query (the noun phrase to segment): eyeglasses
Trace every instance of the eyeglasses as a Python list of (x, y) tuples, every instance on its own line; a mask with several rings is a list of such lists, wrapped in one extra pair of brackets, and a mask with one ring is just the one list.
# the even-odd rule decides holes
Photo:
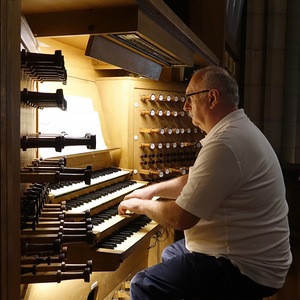
[(193, 92), (185, 95), (185, 98), (186, 100), (191, 96), (202, 93), (208, 92), (211, 90), (201, 90), (203, 91)]

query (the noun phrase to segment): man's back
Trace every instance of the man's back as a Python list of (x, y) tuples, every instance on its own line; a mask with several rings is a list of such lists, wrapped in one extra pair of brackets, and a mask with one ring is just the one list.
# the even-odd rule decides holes
[[(285, 198), (285, 191), (282, 174), (276, 155), (263, 135), (246, 116), (242, 109), (232, 113), (219, 122), (211, 131), (203, 141), (203, 146), (193, 168), (191, 169), (188, 183), (178, 201), (179, 205), (185, 209), (198, 215), (201, 219), (197, 225), (185, 232), (188, 250), (216, 256), (225, 256), (233, 261), (240, 269), (244, 273), (256, 281), (267, 286), (280, 287), (283, 283), (284, 277), (291, 261), (289, 246), (289, 230), (287, 218), (288, 208)], [(181, 204), (189, 199), (186, 204)]]

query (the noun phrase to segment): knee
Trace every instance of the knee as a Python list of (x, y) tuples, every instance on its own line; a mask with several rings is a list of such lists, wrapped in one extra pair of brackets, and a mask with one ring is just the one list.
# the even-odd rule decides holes
[(163, 249), (161, 257), (162, 261), (164, 262), (174, 257), (174, 253), (171, 247), (169, 246), (167, 246), (167, 247)]
[(162, 255), (162, 261), (164, 262), (168, 260), (178, 256), (190, 252), (186, 249), (185, 244), (185, 240), (183, 239), (178, 241), (177, 241), (170, 245), (169, 245), (163, 250)]
[(135, 274), (133, 278), (131, 279), (130, 284), (130, 288), (136, 286), (140, 285), (143, 281), (144, 276), (144, 272), (143, 270)]
[(162, 261), (164, 262), (180, 255), (184, 253), (183, 248), (180, 244), (180, 243), (177, 242), (167, 246), (162, 252)]
[(144, 271), (139, 271), (141, 272), (136, 273), (134, 277), (131, 280), (130, 285), (130, 289), (131, 299), (142, 299), (140, 298), (143, 293), (144, 287), (144, 280), (145, 276)]

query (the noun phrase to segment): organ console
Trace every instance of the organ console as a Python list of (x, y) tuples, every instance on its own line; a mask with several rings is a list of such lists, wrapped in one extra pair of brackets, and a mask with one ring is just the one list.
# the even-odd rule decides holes
[[(184, 99), (184, 85), (175, 88), (171, 87), (159, 89), (145, 88), (145, 80), (133, 80), (143, 84), (134, 93), (134, 105), (128, 105), (126, 96), (113, 94), (125, 89), (99, 87), (102, 101), (116, 101), (121, 98), (123, 103), (118, 102), (120, 109), (115, 112), (121, 114), (117, 122), (120, 127), (109, 128), (109, 135), (122, 134), (128, 131), (130, 135), (126, 141), (126, 146), (122, 145), (122, 138), (117, 138), (116, 146), (121, 143), (122, 157), (116, 164), (113, 154), (115, 148), (87, 152), (55, 158), (35, 158), (28, 163), (23, 162), (21, 170), (21, 183), (27, 188), (21, 197), (21, 257), (20, 268), (22, 284), (26, 286), (23, 290), (35, 290), (34, 283), (58, 282), (64, 287), (76, 280), (71, 289), (82, 289), (86, 282), (91, 282), (83, 299), (91, 299), (87, 297), (92, 286), (99, 286), (97, 299), (110, 299), (118, 285), (123, 281), (129, 280), (136, 272), (160, 260), (161, 240), (165, 245), (173, 241), (173, 233), (169, 231), (163, 235), (161, 226), (147, 217), (129, 213), (125, 216), (118, 216), (117, 207), (126, 194), (150, 183), (167, 179), (187, 173), (199, 149), (199, 137), (188, 117), (182, 110)], [(95, 143), (94, 137), (88, 134), (83, 137), (70, 137), (64, 134), (27, 134), (32, 131), (22, 130), (20, 145), (22, 157), (32, 154), (31, 149), (47, 147), (52, 147), (59, 152), (66, 146), (79, 145), (86, 145), (88, 149), (94, 149)], [(59, 64), (61, 53), (55, 52), (54, 57), (28, 55), (22, 52), (22, 68), (34, 79), (54, 81), (49, 68)], [(25, 109), (47, 108), (61, 105), (66, 107), (66, 103), (62, 102), (62, 91), (58, 89), (53, 94), (43, 93), (31, 93), (27, 87), (21, 93), (23, 103), (28, 104)], [(123, 104), (127, 108), (134, 110), (127, 115), (134, 116), (130, 121), (126, 120)], [(128, 162), (124, 166), (123, 157), (128, 157)], [(126, 128), (130, 122), (134, 123), (131, 129)], [(23, 60), (24, 56), (30, 59), (26, 64)], [(42, 78), (37, 72), (48, 75)], [(66, 83), (58, 75), (57, 80)], [(64, 294), (64, 299), (73, 299)], [(102, 107), (111, 107), (111, 103)], [(110, 115), (103, 111), (104, 116)], [(133, 145), (127, 143), (133, 140)], [(112, 80), (115, 85), (117, 80)]]
[[(126, 194), (147, 184), (145, 181), (132, 180), (132, 170), (111, 167), (111, 156), (109, 151), (95, 151), (90, 165), (90, 152), (73, 159), (72, 155), (68, 157), (40, 159), (36, 158), (21, 167), (21, 183), (25, 189), (21, 198), (20, 228), (21, 252), (20, 272), (22, 285), (29, 285), (35, 283), (58, 282), (81, 280), (88, 282), (100, 272), (121, 269), (120, 265), (126, 265), (125, 261), (138, 249), (144, 249), (133, 264), (135, 267), (144, 260), (151, 237), (160, 230), (160, 225), (145, 217), (135, 215), (119, 216), (117, 212), (117, 206)], [(33, 79), (41, 82), (48, 81), (59, 81), (66, 84), (66, 72), (64, 68), (64, 61), (60, 51), (55, 51), (55, 55), (46, 55), (21, 51), (21, 58), (22, 70)], [(24, 151), (34, 148), (53, 147), (59, 153), (65, 146), (86, 145), (88, 149), (96, 149), (96, 137), (88, 133), (83, 137), (73, 137), (63, 134), (38, 134), (22, 134), (20, 141), (20, 148)], [(21, 101), (28, 106), (28, 110), (33, 109), (56, 107), (66, 110), (67, 106), (61, 89), (57, 89), (55, 93), (43, 93), (30, 91), (26, 86), (21, 92)]]

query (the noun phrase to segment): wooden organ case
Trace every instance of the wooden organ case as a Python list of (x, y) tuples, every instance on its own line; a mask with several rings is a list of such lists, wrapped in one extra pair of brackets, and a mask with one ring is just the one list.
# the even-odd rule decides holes
[[(168, 179), (188, 172), (188, 168), (193, 162), (199, 149), (199, 141), (202, 135), (191, 123), (190, 119), (182, 110), (186, 84), (163, 83), (150, 80), (126, 77), (127, 78), (98, 78), (96, 81), (103, 109), (104, 123), (108, 123), (109, 149), (78, 154), (67, 155), (65, 168), (81, 168), (92, 167), (93, 175), (90, 184), (76, 182), (66, 186), (62, 183), (58, 184), (49, 184), (50, 191), (47, 202), (53, 205), (66, 205), (67, 213), (74, 214), (71, 221), (77, 224), (83, 221), (82, 216), (77, 217), (76, 213), (81, 213), (88, 210), (91, 214), (85, 219), (91, 219), (90, 223), (93, 227), (93, 241), (91, 246), (86, 242), (66, 243), (67, 248), (65, 265), (77, 264), (84, 267), (92, 260), (91, 273), (88, 282), (84, 282), (85, 275), (76, 280), (63, 280), (59, 283), (44, 283), (47, 267), (37, 265), (35, 271), (41, 270), (40, 279), (35, 281), (34, 275), (23, 275), (23, 283), (35, 282), (23, 288), (24, 299), (34, 300), (51, 290), (51, 294), (48, 299), (73, 299), (74, 295), (80, 299), (116, 299), (116, 290), (134, 275), (137, 271), (155, 263), (159, 262), (161, 252), (165, 245), (174, 239), (173, 232), (168, 231), (169, 236), (161, 237), (160, 225), (142, 216), (121, 217), (117, 215), (116, 207), (126, 194), (133, 190), (155, 182)], [(133, 230), (138, 232), (120, 246), (112, 246), (119, 238), (119, 232)], [(37, 227), (36, 231), (46, 232), (42, 221)], [(34, 114), (31, 107), (22, 107), (24, 111), (30, 110), (33, 118)], [(166, 241), (159, 245), (159, 237)], [(48, 229), (51, 230), (51, 221), (48, 220)], [(155, 249), (148, 249), (157, 243)], [(122, 151), (113, 151), (119, 147)], [(66, 218), (66, 224), (72, 223)]]
[[(134, 215), (126, 218), (116, 215), (116, 207), (126, 194), (137, 188), (186, 173), (196, 157), (202, 133), (193, 126), (190, 119), (182, 110), (186, 83), (159, 82), (143, 78), (127, 77), (100, 77), (95, 80), (101, 104), (101, 123), (107, 149), (69, 155), (64, 159), (59, 156), (45, 160), (45, 163), (60, 163), (62, 158), (65, 164), (64, 168), (71, 170), (79, 169), (88, 171), (89, 165), (94, 172), (88, 184), (81, 181), (77, 178), (74, 184), (66, 186), (60, 181), (60, 188), (56, 188), (54, 183), (47, 182), (46, 199), (42, 217), (53, 214), (56, 218), (61, 214), (56, 211), (66, 210), (65, 220), (41, 219), (34, 231), (29, 227), (21, 231), (21, 265), (23, 273), (21, 277), (21, 298), (27, 300), (36, 300), (47, 295), (47, 299), (119, 299), (118, 291), (137, 271), (159, 262), (162, 248), (174, 240), (174, 233), (168, 230), (163, 233), (161, 226), (146, 218)], [(67, 238), (67, 232), (79, 233), (77, 226), (82, 226), (83, 222), (86, 229), (84, 239), (79, 241), (68, 239), (60, 245), (59, 250), (65, 251), (65, 261), (61, 261), (57, 253), (52, 258), (53, 263), (49, 264), (48, 255), (41, 264), (34, 261), (39, 255), (34, 251), (28, 256), (24, 250), (26, 244), (33, 243), (33, 236), (38, 233), (41, 243), (49, 244), (49, 234), (57, 236), (59, 229)], [(37, 119), (38, 105), (24, 101), (21, 104), (21, 149), (24, 136), (37, 131)], [(26, 148), (26, 143), (20, 151), (21, 168), (33, 167), (33, 163), (43, 165), (43, 161), (38, 158), (37, 149), (33, 147)], [(31, 77), (26, 70), (22, 67), (21, 92), (36, 91), (39, 84), (37, 78)], [(119, 238), (119, 232), (123, 229), (137, 232), (118, 248), (112, 245)], [(36, 182), (41, 183), (37, 175), (34, 182), (27, 180), (21, 184), (21, 202)], [(92, 229), (92, 238), (86, 233)], [(91, 214), (83, 216), (82, 213), (87, 211)], [(49, 53), (56, 53), (56, 48)], [(63, 49), (62, 53), (69, 53)]]
[[(51, 95), (35, 92), (39, 77), (28, 73), (30, 68), (22, 59), (21, 98), (21, 191), (21, 299), (39, 299), (47, 293), (47, 299), (104, 299), (111, 299), (117, 286), (123, 283), (139, 270), (148, 266), (148, 247), (156, 241), (150, 240), (152, 236), (159, 235), (160, 225), (144, 216), (132, 215), (128, 217), (117, 216), (117, 205), (128, 192), (146, 185), (146, 181), (132, 180), (132, 170), (112, 167), (111, 150), (107, 149), (47, 159), (37, 159), (36, 148), (43, 147), (53, 147), (60, 151), (67, 139), (59, 135), (54, 138), (48, 135), (36, 134), (36, 114), (38, 109), (47, 109)], [(31, 53), (22, 50), (21, 56), (26, 58), (31, 57)], [(37, 104), (35, 96), (38, 95), (45, 99)], [(76, 142), (69, 140), (70, 145), (78, 145), (78, 138)], [(34, 59), (43, 55), (33, 54)], [(50, 74), (50, 81), (56, 80)], [(52, 56), (55, 61), (56, 52)], [(33, 98), (29, 99), (30, 92)]]

